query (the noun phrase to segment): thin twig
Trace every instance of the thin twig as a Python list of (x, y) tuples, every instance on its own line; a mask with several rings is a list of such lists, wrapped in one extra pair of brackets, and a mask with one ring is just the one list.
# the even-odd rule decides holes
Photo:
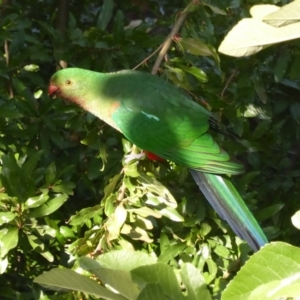
[[(8, 68), (9, 64), (9, 60), (10, 58), (9, 53), (9, 49), (8, 42), (9, 41), (5, 40), (4, 45), (4, 49), (6, 61), (6, 65)], [(12, 79), (11, 74), (9, 74), (8, 85), (9, 95), (10, 99), (14, 97), (13, 87), (12, 83)]]
[(158, 48), (147, 57), (141, 62), (132, 69), (133, 70), (135, 70), (139, 67), (146, 62), (153, 56), (162, 48), (163, 44), (161, 44)]
[(6, 62), (6, 66), (10, 65), (9, 64), (9, 53), (8, 42), (9, 41), (5, 40), (4, 45), (5, 58)]
[(238, 71), (239, 70), (235, 69), (234, 70), (230, 76), (227, 80), (223, 89), (220, 96), (221, 96), (222, 99), (224, 96), (224, 94), (233, 78), (237, 75)]
[[(8, 40), (5, 40), (4, 43), (4, 49), (6, 64), (7, 68), (9, 65), (10, 58), (9, 49)], [(0, 17), (3, 19), (6, 13), (6, 7), (10, 4), (9, 1), (10, 0), (6, 0), (2, 2), (1, 8), (2, 8)], [(14, 97), (14, 95), (12, 82), (12, 78), (10, 73), (9, 76), (8, 83), (9, 97), (12, 98)]]
[(186, 19), (189, 13), (189, 9), (188, 9), (191, 5), (195, 5), (195, 1), (193, 0), (186, 8), (181, 14), (174, 25), (174, 26), (162, 46), (162, 48), (156, 60), (151, 72), (154, 75), (156, 75), (160, 66), (168, 51), (170, 47), (174, 37), (178, 32)]
[[(61, 36), (61, 40), (62, 39), (65, 37), (65, 33), (67, 25), (68, 19), (69, 9), (68, 4), (68, 0), (62, 0), (58, 2), (57, 14), (56, 23), (56, 28), (59, 32)], [(60, 60), (57, 66), (57, 70), (61, 69), (62, 68), (66, 68), (67, 66), (67, 62), (63, 60)], [(59, 44), (57, 51), (58, 51), (63, 53), (64, 51), (63, 47), (60, 45)]]

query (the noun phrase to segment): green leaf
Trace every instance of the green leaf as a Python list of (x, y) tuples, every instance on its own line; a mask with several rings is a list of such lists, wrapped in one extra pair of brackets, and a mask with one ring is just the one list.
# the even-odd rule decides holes
[(129, 271), (119, 270), (112, 269), (103, 267), (93, 260), (86, 257), (82, 257), (79, 261), (79, 266), (85, 270), (90, 272), (99, 278), (103, 283), (108, 285), (116, 291), (128, 299), (136, 299), (138, 294), (139, 294), (139, 290), (136, 284), (132, 281), (131, 275)]
[(216, 14), (223, 15), (227, 15), (226, 11), (223, 11), (225, 10), (218, 8), (220, 7), (210, 5), (204, 2), (201, 4), (208, 7)]
[(36, 236), (31, 234), (27, 235), (27, 236), (29, 243), (34, 250), (38, 252), (40, 252), (44, 251), (45, 247), (44, 243)]
[(126, 210), (129, 212), (133, 212), (140, 216), (145, 217), (152, 216), (156, 218), (161, 218), (162, 214), (157, 211), (152, 209), (145, 206), (140, 208), (134, 209), (130, 209)]
[(214, 54), (211, 48), (200, 40), (201, 39), (191, 38), (178, 38), (177, 37), (176, 42), (179, 43), (183, 50), (187, 52), (188, 53), (199, 56), (214, 56)]
[(218, 245), (214, 248), (214, 252), (219, 256), (227, 259), (229, 258), (231, 253), (230, 253), (229, 249), (222, 245)]
[(290, 61), (291, 54), (289, 50), (285, 50), (278, 58), (274, 69), (274, 77), (276, 82), (280, 82), (283, 78), (286, 72), (288, 65), (289, 59)]
[(38, 207), (42, 205), (46, 202), (47, 202), (49, 198), (48, 191), (49, 190), (45, 190), (45, 192), (39, 196), (33, 197), (28, 198), (26, 202), (25, 203), (25, 208), (33, 208)]
[(68, 198), (68, 195), (62, 194), (60, 195), (58, 195), (46, 203), (34, 209), (30, 209), (28, 214), (27, 217), (28, 218), (36, 218), (43, 217), (49, 215), (59, 209)]
[(28, 234), (30, 235), (27, 235), (28, 241), (31, 246), (33, 249), (35, 251), (40, 254), (50, 262), (52, 262), (54, 261), (54, 257), (53, 256), (50, 252), (45, 249), (45, 244), (36, 236), (32, 234)]
[(260, 172), (258, 171), (254, 171), (247, 173), (243, 175), (243, 176), (239, 182), (239, 184), (242, 188), (246, 190), (247, 189), (249, 184), (253, 181), (253, 179), (259, 175), (260, 175)]
[(96, 281), (79, 274), (71, 270), (65, 269), (52, 269), (50, 272), (46, 272), (39, 276), (34, 279), (34, 282), (43, 286), (43, 287), (57, 291), (67, 291), (69, 290), (74, 291), (78, 291), (106, 299), (113, 300), (127, 300), (122, 296), (114, 293), (105, 288), (96, 282)]
[(105, 30), (112, 16), (113, 8), (114, 4), (113, 0), (104, 0), (103, 3), (97, 22), (97, 27), (103, 30)]
[(170, 207), (168, 207), (158, 210), (160, 214), (168, 218), (173, 221), (178, 222), (182, 222), (184, 221), (184, 217), (179, 214), (174, 208)]
[(166, 66), (170, 72), (171, 71), (174, 74), (179, 82), (185, 82), (186, 80), (186, 75), (184, 71), (182, 69), (178, 68), (171, 67), (167, 65)]
[(23, 67), (25, 71), (31, 72), (35, 72), (39, 71), (39, 66), (35, 64), (28, 64), (30, 65), (26, 65)]
[(180, 68), (186, 72), (187, 72), (193, 75), (198, 80), (202, 83), (204, 83), (208, 81), (208, 80), (207, 76), (205, 72), (199, 68), (195, 67), (187, 67), (180, 65)]
[(71, 230), (72, 229), (66, 226), (62, 226), (59, 228), (59, 232), (63, 235), (62, 236), (67, 239), (74, 238), (75, 238), (74, 232)]
[(54, 162), (52, 162), (47, 168), (45, 172), (45, 179), (47, 184), (50, 185), (54, 183), (56, 176), (56, 166)]
[(188, 263), (181, 265), (181, 269), (180, 271), (182, 280), (187, 290), (188, 298), (188, 300), (196, 300), (201, 299), (210, 300), (212, 299), (207, 287), (205, 280), (200, 271), (196, 267), (189, 263)]
[(24, 163), (22, 167), (22, 171), (29, 176), (30, 176), (36, 167), (37, 164), (41, 157), (43, 153), (43, 150), (40, 150), (40, 151), (32, 153), (29, 157), (29, 159)]
[(185, 71), (191, 74), (195, 77), (202, 83), (204, 83), (208, 81), (208, 80), (207, 76), (205, 72), (199, 68), (194, 67), (190, 67), (185, 70)]
[(300, 249), (285, 243), (279, 242), (275, 242), (265, 246), (251, 257), (242, 268), (233, 280), (229, 283), (222, 296), (221, 300), (246, 300), (269, 299), (275, 299), (293, 297), (300, 297)]
[[(108, 44), (104, 42), (100, 41), (96, 43), (95, 44), (95, 48), (99, 49), (103, 49), (108, 50), (109, 48)], [(81, 141), (81, 143), (87, 145), (91, 144), (91, 141), (90, 141), (86, 139), (85, 139)], [(93, 140), (92, 142), (94, 142)]]
[(125, 165), (123, 169), (125, 174), (126, 175), (130, 177), (134, 177), (135, 178), (140, 176), (140, 175), (137, 169), (138, 163), (139, 162), (135, 162), (131, 164)]
[(109, 180), (109, 183), (105, 186), (104, 191), (105, 196), (104, 197), (102, 200), (103, 201), (113, 193), (117, 184), (118, 183), (121, 176), (121, 174), (116, 174), (114, 177)]
[(10, 222), (14, 220), (17, 216), (15, 213), (11, 212), (0, 212), (0, 225), (2, 225)]
[(57, 231), (57, 230), (47, 225), (40, 225), (35, 228), (39, 234), (41, 236), (45, 236), (47, 238), (51, 237), (54, 238), (56, 237)]
[(252, 81), (254, 85), (255, 90), (259, 98), (262, 103), (266, 104), (268, 100), (267, 93), (263, 84), (263, 80), (259, 76), (255, 75), (252, 77)]
[(133, 144), (126, 139), (122, 138), (122, 144), (124, 153), (126, 154), (130, 153), (133, 149)]
[(21, 169), (17, 163), (15, 158), (14, 156), (9, 154), (10, 155), (3, 155), (1, 159), (2, 159), (2, 164), (3, 164), (1, 172), (2, 176), (2, 182), (7, 192), (10, 196), (14, 196), (18, 197), (21, 201), (25, 200), (24, 198), (26, 194), (26, 184), (25, 184)]
[(108, 240), (110, 241), (115, 239), (119, 236), (121, 228), (123, 225), (126, 219), (127, 215), (127, 211), (124, 207), (122, 203), (120, 203), (115, 210), (114, 214), (112, 215), (107, 223), (106, 228), (109, 234), (108, 235)]
[(19, 232), (18, 228), (14, 226), (9, 226), (9, 227), (1, 229), (0, 232), (0, 255), (1, 259), (5, 257), (10, 250), (14, 248), (18, 245), (18, 240), (19, 240), (18, 236)]
[(138, 224), (134, 223), (133, 226), (129, 225), (125, 223), (122, 228), (121, 231), (122, 234), (124, 234), (128, 235), (131, 239), (135, 240), (139, 240), (144, 241), (148, 243), (152, 243), (153, 241), (154, 240), (150, 238), (146, 230), (145, 230), (138, 226)]
[(11, 119), (20, 118), (22, 117), (22, 115), (19, 111), (13, 110), (9, 108), (4, 107), (4, 105), (1, 105), (0, 108), (0, 118), (7, 118)]
[(261, 107), (253, 105), (254, 104), (251, 104), (247, 105), (246, 110), (243, 112), (243, 116), (247, 118), (250, 118), (257, 117), (257, 118), (269, 120), (270, 118), (270, 113), (266, 110)]
[(70, 218), (69, 224), (73, 226), (78, 226), (84, 224), (89, 220), (95, 216), (96, 215), (100, 215), (103, 210), (102, 205), (95, 205), (97, 206), (85, 208), (80, 211), (75, 215)]
[(271, 121), (269, 120), (265, 120), (261, 122), (260, 122), (253, 132), (253, 138), (256, 139), (260, 138), (262, 136), (267, 133), (271, 125)]
[(147, 191), (155, 193), (159, 196), (160, 196), (159, 200), (163, 203), (171, 207), (175, 208), (177, 207), (177, 203), (173, 196), (172, 195), (165, 186), (164, 186), (158, 181), (153, 177), (149, 176), (145, 174), (141, 174), (138, 178), (138, 180)]
[(284, 203), (277, 203), (279, 204), (275, 204), (260, 210), (256, 213), (256, 218), (260, 221), (264, 221), (264, 220), (269, 218), (273, 216), (279, 212), (285, 205)]
[(115, 210), (115, 203), (117, 199), (117, 195), (114, 193), (110, 195), (105, 201), (104, 211), (106, 216), (110, 217), (114, 212)]
[(138, 296), (137, 300), (153, 300), (162, 299), (162, 297), (164, 297), (164, 299), (167, 299), (167, 295), (165, 295), (166, 297), (162, 296), (163, 295), (165, 294), (164, 290), (160, 283), (147, 283)]
[(187, 79), (186, 75), (183, 71), (178, 68), (172, 68), (167, 65), (164, 65), (169, 69), (164, 71), (165, 75), (169, 78), (168, 79), (172, 81), (174, 85), (181, 88), (186, 90), (190, 90), (191, 88), (188, 80)]
[(138, 215), (137, 214), (137, 219), (135, 223), (136, 226), (141, 228), (145, 230), (151, 230), (155, 227), (157, 227), (157, 223), (154, 218), (149, 217), (145, 217), (145, 218)]
[[(208, 283), (215, 279), (216, 273), (217, 275), (218, 267), (215, 261), (210, 257), (209, 256), (206, 260), (206, 263), (208, 268), (208, 276), (206, 276), (206, 282)], [(203, 274), (206, 275), (207, 275), (207, 274)]]
[(293, 23), (282, 27), (276, 28), (269, 25), (257, 19), (245, 18), (240, 21), (227, 35), (222, 42), (219, 48), (219, 52), (228, 55), (236, 57), (247, 56), (252, 55), (274, 44), (287, 41), (288, 40), (296, 39), (300, 37), (300, 22)]
[(132, 270), (131, 272), (133, 277), (133, 280), (138, 283), (139, 286), (143, 286), (148, 283), (159, 283), (163, 289), (164, 293), (163, 294), (168, 296), (171, 299), (182, 300), (186, 298), (184, 298), (173, 270), (169, 265), (158, 263), (148, 266), (142, 266)]
[(295, 103), (292, 103), (290, 107), (290, 111), (294, 120), (299, 124), (300, 124), (300, 103), (296, 102), (293, 102)]
[(131, 270), (141, 266), (150, 265), (155, 263), (156, 259), (145, 252), (137, 251), (119, 250), (109, 252), (97, 257), (97, 262), (103, 267), (118, 270), (131, 271)]
[(0, 259), (0, 274), (4, 274), (7, 269), (8, 265), (8, 258), (6, 257), (2, 259)]
[(183, 250), (187, 247), (186, 243), (177, 243), (179, 244), (172, 245), (163, 250), (163, 251), (159, 257), (158, 260), (158, 262), (167, 264), (170, 260), (174, 258), (178, 255), (183, 252)]
[(300, 10), (300, 6), (299, 1), (293, 1), (281, 7), (279, 7), (274, 5), (273, 9), (268, 14), (264, 16), (263, 20), (267, 23), (273, 26), (279, 27), (287, 25), (296, 22), (300, 20), (300, 16), (299, 12)]
[(291, 217), (292, 223), (296, 228), (300, 230), (300, 212), (299, 210)]
[(53, 192), (58, 193), (63, 193), (69, 195), (73, 195), (73, 189), (77, 186), (72, 182), (61, 182), (59, 179), (59, 181), (55, 183), (52, 187)]
[(121, 10), (118, 10), (116, 14), (115, 13), (113, 28), (113, 38), (116, 43), (120, 43), (120, 41), (123, 35), (124, 29), (124, 16)]
[[(251, 7), (250, 12), (251, 16), (256, 19), (261, 20), (262, 20), (267, 16), (275, 11), (279, 10), (281, 8), (277, 6), (269, 4), (262, 4), (258, 5), (255, 5)], [(266, 23), (268, 23), (267, 21)]]

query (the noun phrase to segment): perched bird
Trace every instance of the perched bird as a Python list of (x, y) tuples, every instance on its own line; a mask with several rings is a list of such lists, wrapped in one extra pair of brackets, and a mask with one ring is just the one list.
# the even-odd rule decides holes
[(76, 68), (67, 68), (57, 72), (51, 77), (48, 92), (50, 96), (57, 96), (73, 102), (102, 120), (122, 133), (131, 142), (140, 148), (153, 153), (157, 156), (187, 167), (205, 196), (220, 217), (227, 221), (234, 232), (241, 238), (247, 241), (251, 248), (255, 251), (268, 242), (262, 230), (237, 191), (226, 175), (233, 175), (243, 172), (243, 166), (239, 163), (230, 159), (229, 155), (215, 142), (208, 131), (217, 125), (210, 112), (184, 95), (177, 87), (156, 76), (144, 72), (126, 70), (112, 73), (102, 73)]

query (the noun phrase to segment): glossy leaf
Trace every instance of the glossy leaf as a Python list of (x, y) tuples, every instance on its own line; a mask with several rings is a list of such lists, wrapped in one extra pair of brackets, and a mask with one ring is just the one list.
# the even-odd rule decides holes
[[(235, 300), (241, 299), (248, 300), (258, 299), (271, 297), (274, 299), (280, 297), (300, 297), (300, 280), (298, 275), (299, 273), (299, 248), (280, 242), (276, 242), (263, 247), (260, 251), (253, 255), (237, 275), (235, 281), (228, 285), (222, 296), (222, 300), (230, 299)], [(252, 281), (248, 281), (250, 277)]]
[(114, 3), (113, 0), (104, 0), (103, 3), (97, 23), (97, 27), (98, 27), (103, 30), (105, 29), (112, 16), (113, 7)]
[(17, 214), (12, 212), (0, 212), (0, 225), (2, 225), (6, 223), (8, 223), (14, 220), (17, 216)]
[(213, 56), (214, 54), (211, 49), (210, 47), (209, 47), (199, 39), (185, 38), (179, 38), (176, 40), (184, 50), (185, 51), (188, 53), (199, 56)]
[(131, 271), (134, 281), (138, 281), (141, 286), (147, 283), (156, 283), (158, 282), (163, 289), (165, 295), (169, 295), (170, 298), (181, 300), (179, 299), (184, 299), (183, 295), (180, 289), (174, 272), (170, 266), (163, 264), (158, 263), (153, 265), (147, 266), (142, 266), (135, 269)]
[(64, 269), (52, 269), (52, 270), (41, 275), (35, 278), (34, 282), (39, 284), (47, 288), (50, 288), (59, 291), (75, 290), (106, 299), (113, 300), (123, 300), (127, 299), (123, 297), (110, 291), (99, 284), (94, 280), (87, 277), (83, 275), (78, 274), (72, 270)]
[(8, 266), (8, 258), (6, 257), (0, 260), (0, 274), (6, 273), (5, 272)]
[(184, 243), (177, 243), (179, 244), (172, 245), (168, 247), (163, 251), (162, 252), (158, 259), (158, 262), (163, 263), (167, 263), (172, 259), (176, 257), (178, 255), (186, 248), (186, 244)]
[(47, 190), (46, 192), (38, 196), (29, 198), (27, 200), (25, 203), (25, 207), (28, 208), (33, 208), (38, 207), (42, 205), (46, 202), (48, 201), (49, 197), (48, 192), (47, 194)]
[(111, 269), (103, 267), (92, 260), (87, 258), (80, 259), (80, 266), (85, 270), (90, 272), (96, 276), (105, 284), (106, 284), (122, 295), (128, 299), (136, 299), (138, 294), (139, 294), (139, 290), (137, 286), (133, 281), (131, 275), (129, 271)]
[(29, 218), (36, 218), (43, 217), (49, 215), (54, 212), (62, 206), (64, 202), (68, 199), (68, 196), (64, 194), (60, 194), (62, 195), (58, 195), (50, 200), (46, 203), (36, 208), (30, 210), (27, 216)]
[(108, 236), (109, 241), (113, 240), (117, 238), (118, 238), (121, 228), (123, 225), (126, 219), (127, 215), (127, 211), (122, 204), (119, 204), (115, 210), (114, 214), (112, 215), (107, 224)]
[(7, 255), (10, 250), (14, 248), (18, 245), (19, 237), (19, 230), (17, 227), (13, 226), (9, 226), (9, 227), (1, 229), (0, 232), (0, 257), (3, 258)]
[(83, 224), (88, 220), (94, 217), (95, 215), (100, 214), (103, 209), (101, 205), (96, 205), (96, 206), (83, 209), (77, 213), (78, 214), (72, 216), (70, 219), (70, 224), (74, 226), (82, 225)]
[(300, 22), (293, 23), (282, 27), (276, 28), (269, 25), (261, 21), (256, 19), (247, 18), (241, 20), (227, 35), (219, 47), (219, 51), (224, 54), (236, 57), (247, 56), (252, 55), (274, 44), (282, 42), (289, 40), (296, 39), (300, 37), (299, 32)]
[[(150, 265), (155, 263), (156, 259), (148, 254), (144, 252), (140, 251), (134, 251), (118, 250), (112, 252), (106, 253), (102, 255), (97, 258), (97, 262), (102, 266), (106, 268), (114, 269), (118, 270), (131, 271), (131, 270), (141, 266)], [(83, 258), (79, 261), (85, 261), (85, 258)]]
[(188, 299), (191, 300), (203, 299), (208, 300), (212, 299), (210, 294), (207, 288), (206, 283), (200, 271), (191, 264), (187, 263), (187, 264), (182, 264), (180, 274), (181, 272), (181, 277), (185, 286), (187, 289), (188, 295)]

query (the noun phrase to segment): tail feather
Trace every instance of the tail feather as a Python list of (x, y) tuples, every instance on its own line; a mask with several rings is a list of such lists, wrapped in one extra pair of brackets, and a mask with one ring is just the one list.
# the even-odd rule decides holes
[(266, 237), (258, 223), (229, 179), (218, 175), (199, 172), (195, 170), (189, 170), (200, 189), (212, 206), (222, 219), (225, 219), (237, 236), (247, 241), (247, 242), (255, 252), (261, 247), (268, 242)]

